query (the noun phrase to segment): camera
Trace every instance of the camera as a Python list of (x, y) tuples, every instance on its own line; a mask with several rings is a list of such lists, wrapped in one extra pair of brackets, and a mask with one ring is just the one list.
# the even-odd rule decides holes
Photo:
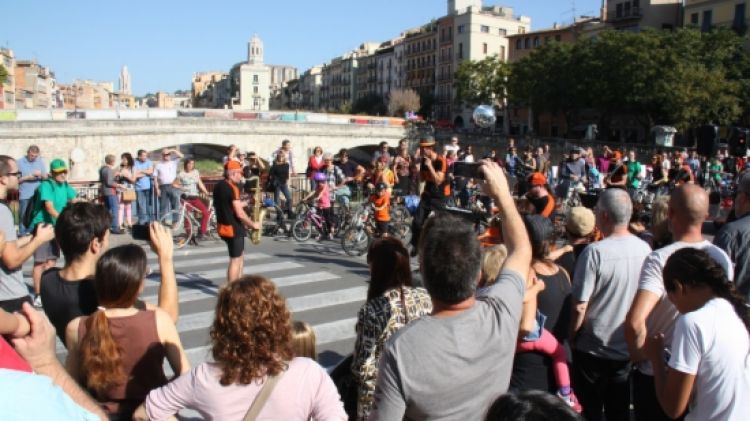
[(479, 170), (481, 164), (472, 162), (464, 162), (458, 161), (453, 164), (453, 172), (454, 176), (458, 176), (462, 177), (478, 179), (484, 179), (484, 175)]

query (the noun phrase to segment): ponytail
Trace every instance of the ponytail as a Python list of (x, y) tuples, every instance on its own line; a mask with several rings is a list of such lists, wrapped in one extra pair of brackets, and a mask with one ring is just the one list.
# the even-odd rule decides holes
[(712, 290), (718, 297), (726, 299), (733, 306), (736, 313), (743, 323), (750, 334), (750, 310), (743, 296), (738, 293), (733, 283), (731, 282), (726, 282), (716, 286), (712, 286)]
[(734, 283), (728, 280), (727, 274), (723, 268), (704, 250), (688, 247), (676, 251), (668, 258), (663, 271), (663, 281), (667, 291), (674, 291), (676, 282), (686, 285), (697, 286), (704, 286), (710, 288), (715, 295), (728, 301), (733, 307), (737, 315), (750, 333), (750, 309), (747, 305), (745, 299), (736, 291)]
[(111, 333), (108, 320), (102, 308), (85, 320), (86, 326), (86, 334), (81, 338), (79, 346), (81, 358), (81, 362), (86, 386), (97, 394), (101, 396), (113, 388), (123, 384), (128, 380), (122, 364), (121, 352)]

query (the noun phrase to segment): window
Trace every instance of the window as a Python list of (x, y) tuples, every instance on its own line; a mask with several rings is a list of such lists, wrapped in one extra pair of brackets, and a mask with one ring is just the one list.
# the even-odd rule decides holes
[(258, 86), (254, 86), (253, 88), (253, 92), (254, 94), (258, 94), (259, 91)]
[(697, 13), (692, 13), (690, 19), (690, 23), (697, 26), (699, 23), (699, 14)]
[(483, 25), (480, 27), (480, 31), (483, 33), (489, 33), (490, 28), (488, 27), (490, 26)]
[(736, 30), (743, 30), (746, 26), (745, 16), (746, 14), (746, 7), (745, 3), (735, 4), (735, 12), (733, 24), (732, 28)]
[(488, 45), (487, 43), (483, 43), (482, 45), (483, 49), (483, 54), (485, 54), (485, 56), (488, 52)]
[(499, 31), (499, 35), (502, 36), (506, 36), (507, 34), (507, 30), (503, 28), (500, 28)]
[(540, 39), (539, 37), (535, 37), (533, 41), (533, 45), (535, 49), (536, 48), (540, 46)]
[(516, 49), (519, 50), (523, 49), (523, 45), (522, 38), (521, 40), (520, 38), (516, 40)]
[(259, 83), (258, 75), (253, 75), (253, 83), (255, 84)]
[(524, 41), (524, 48), (526, 49), (530, 49), (531, 47), (531, 38), (525, 38)]
[(616, 12), (615, 17), (618, 18), (622, 18), (623, 16), (623, 5), (622, 3), (618, 3), (616, 6)]
[(519, 26), (518, 29), (518, 33), (521, 34), (525, 33), (526, 32), (526, 28), (522, 26)]
[(463, 59), (463, 45), (464, 44), (460, 43), (458, 45), (458, 59)]
[(712, 10), (707, 10), (703, 12), (703, 20), (702, 24), (701, 29), (703, 32), (707, 32), (711, 30), (712, 24)]
[(500, 48), (499, 57), (501, 61), (505, 61), (506, 55), (506, 47), (504, 46), (500, 46)]
[(457, 28), (457, 33), (464, 33), (465, 27), (465, 25), (461, 24), (463, 25), (458, 25)]
[(631, 3), (629, 2), (625, 2), (624, 5), (623, 15), (626, 17), (630, 16), (631, 14)]

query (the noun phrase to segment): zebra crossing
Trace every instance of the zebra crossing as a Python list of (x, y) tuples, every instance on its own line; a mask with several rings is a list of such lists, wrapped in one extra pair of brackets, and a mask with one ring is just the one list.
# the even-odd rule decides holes
[[(257, 247), (246, 244), (245, 263), (245, 273), (262, 275), (272, 280), (287, 299), (288, 306), (293, 318), (309, 323), (315, 331), (320, 364), (330, 370), (353, 350), (357, 312), (365, 300), (367, 291), (366, 274), (367, 268), (363, 258), (353, 258), (344, 256), (337, 244), (306, 243), (270, 241)], [(199, 246), (175, 251), (173, 259), (176, 273), (180, 306), (180, 314), (176, 325), (189, 360), (193, 366), (210, 358), (209, 329), (213, 321), (215, 304), (219, 289), (225, 282), (228, 259), (225, 244), (221, 242), (204, 242)], [(141, 299), (154, 305), (157, 301), (160, 276), (157, 256), (144, 244), (152, 272), (146, 279)], [(58, 338), (56, 350), (59, 358), (64, 359), (67, 352)], [(26, 264), (24, 271), (30, 284), (31, 265)]]

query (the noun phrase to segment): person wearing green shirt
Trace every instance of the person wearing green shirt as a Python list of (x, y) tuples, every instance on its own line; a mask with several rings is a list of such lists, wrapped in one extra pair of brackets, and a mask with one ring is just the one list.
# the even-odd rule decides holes
[(708, 168), (709, 172), (709, 186), (713, 189), (717, 189), (720, 187), (722, 178), (723, 166), (721, 156), (716, 155), (711, 161)]
[[(76, 191), (67, 183), (67, 176), (68, 170), (65, 161), (61, 159), (54, 159), (50, 165), (49, 178), (40, 184), (35, 194), (38, 195), (35, 205), (33, 216), (29, 228), (33, 233), (39, 224), (55, 225), (58, 216), (67, 204), (76, 198)], [(41, 276), (44, 271), (55, 266), (56, 261), (60, 256), (60, 251), (57, 242), (53, 239), (39, 247), (34, 253), (34, 264), (32, 272), (32, 277), (35, 295), (34, 303), (35, 307), (41, 307), (40, 288)]]
[(642, 166), (640, 162), (636, 160), (636, 156), (635, 151), (631, 149), (628, 153), (627, 170), (628, 189), (639, 189), (642, 177)]

